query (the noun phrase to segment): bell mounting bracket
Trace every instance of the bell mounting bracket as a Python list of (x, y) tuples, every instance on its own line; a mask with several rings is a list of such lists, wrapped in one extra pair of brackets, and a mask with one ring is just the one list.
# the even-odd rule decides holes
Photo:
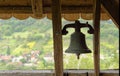
[(75, 28), (75, 32), (80, 32), (80, 29), (84, 27), (88, 27), (90, 29), (87, 31), (89, 34), (93, 34), (94, 32), (94, 30), (90, 24), (87, 23), (89, 22), (84, 23), (80, 23), (80, 21), (76, 20), (75, 23), (70, 24), (66, 24), (63, 28), (62, 31), (62, 35), (65, 35), (69, 32), (65, 29), (70, 28)]

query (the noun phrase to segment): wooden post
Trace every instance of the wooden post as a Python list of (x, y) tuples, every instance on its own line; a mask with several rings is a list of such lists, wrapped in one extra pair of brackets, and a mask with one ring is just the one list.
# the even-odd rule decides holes
[(55, 67), (55, 76), (63, 76), (63, 55), (62, 40), (62, 31), (61, 33), (62, 28), (61, 21), (61, 0), (52, 0), (52, 16), (53, 30), (54, 45), (54, 53)]
[(94, 17), (93, 23), (95, 32), (94, 30), (94, 34), (93, 41), (94, 53), (94, 66), (95, 72), (95, 76), (100, 76), (100, 11), (101, 5), (100, 0), (94, 0), (94, 12), (93, 19)]

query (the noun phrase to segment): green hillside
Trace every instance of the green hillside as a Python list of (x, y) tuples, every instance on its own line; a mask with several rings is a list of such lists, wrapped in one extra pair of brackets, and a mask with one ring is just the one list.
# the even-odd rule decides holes
[[(4, 70), (17, 69), (21, 70), (26, 69), (24, 70), (30, 69), (28, 70), (47, 69), (54, 69), (53, 54), (53, 48), (52, 25), (52, 21), (46, 18), (38, 20), (30, 18), (25, 20), (18, 20), (14, 18), (12, 18), (8, 20), (0, 20), (0, 70)], [(118, 30), (112, 22), (111, 20), (107, 21), (101, 21), (101, 69), (109, 69), (114, 68), (114, 69), (118, 68), (118, 60), (119, 62), (118, 53), (119, 44), (118, 46), (119, 35)], [(77, 60), (76, 56), (74, 55), (68, 54), (64, 54), (64, 68), (67, 69), (92, 69), (94, 68), (93, 63), (93, 54), (91, 53), (92, 54), (81, 55), (80, 60)], [(88, 48), (89, 47), (92, 51), (93, 47), (93, 35), (88, 34), (87, 32), (88, 28), (84, 28), (82, 31), (86, 36)], [(63, 45), (64, 51), (69, 45), (69, 40), (71, 33), (75, 30), (71, 29), (68, 29), (70, 34), (63, 36)], [(73, 23), (63, 19), (62, 21), (63, 25), (67, 24), (68, 23)], [(80, 19), (81, 22), (87, 22), (84, 20)], [(92, 26), (92, 21), (88, 21), (90, 25), (91, 24)], [(15, 58), (19, 60), (14, 60)]]

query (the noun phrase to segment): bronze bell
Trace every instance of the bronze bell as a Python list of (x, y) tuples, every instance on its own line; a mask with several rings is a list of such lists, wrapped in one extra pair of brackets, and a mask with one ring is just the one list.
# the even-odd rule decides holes
[(81, 32), (74, 32), (71, 36), (71, 41), (69, 46), (68, 49), (67, 48), (65, 52), (68, 53), (75, 53), (78, 57), (79, 60), (79, 55), (85, 53), (91, 53), (90, 49), (88, 49), (87, 45), (86, 47), (85, 35)]
[(82, 24), (78, 21), (75, 21), (75, 24), (69, 24), (64, 27), (62, 31), (63, 36), (64, 35), (68, 33), (69, 32), (65, 29), (69, 27), (75, 28), (75, 32), (71, 35), (71, 39), (70, 44), (68, 48), (68, 50), (67, 48), (65, 52), (68, 53), (75, 53), (76, 54), (78, 59), (79, 59), (79, 55), (82, 54), (87, 53), (91, 53), (91, 50), (87, 47), (85, 39), (85, 35), (80, 31), (80, 28), (85, 27), (89, 27), (88, 33), (92, 34), (94, 31), (92, 27), (87, 23), (86, 24)]

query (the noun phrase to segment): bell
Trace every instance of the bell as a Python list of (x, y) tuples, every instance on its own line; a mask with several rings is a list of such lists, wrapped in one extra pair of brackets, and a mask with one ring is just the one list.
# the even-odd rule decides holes
[(65, 35), (69, 32), (65, 29), (70, 28), (74, 28), (75, 30), (75, 31), (71, 36), (71, 40), (70, 44), (68, 48), (65, 52), (68, 53), (75, 53), (76, 54), (78, 59), (79, 59), (79, 55), (82, 54), (91, 53), (91, 50), (87, 47), (85, 39), (85, 35), (81, 32), (81, 28), (86, 27), (87, 27), (89, 28), (88, 32), (89, 34), (93, 34), (94, 32), (94, 30), (90, 24), (89, 25), (87, 21), (86, 25), (85, 23), (80, 23), (80, 21), (76, 20), (75, 23), (70, 24), (66, 24), (63, 28), (62, 33), (62, 35)]
[(67, 48), (65, 52), (68, 53), (75, 53), (76, 54), (78, 59), (79, 59), (79, 55), (85, 53), (91, 53), (91, 50), (87, 47), (85, 39), (85, 35), (81, 32), (74, 32), (71, 36), (71, 41), (69, 46), (68, 49)]

